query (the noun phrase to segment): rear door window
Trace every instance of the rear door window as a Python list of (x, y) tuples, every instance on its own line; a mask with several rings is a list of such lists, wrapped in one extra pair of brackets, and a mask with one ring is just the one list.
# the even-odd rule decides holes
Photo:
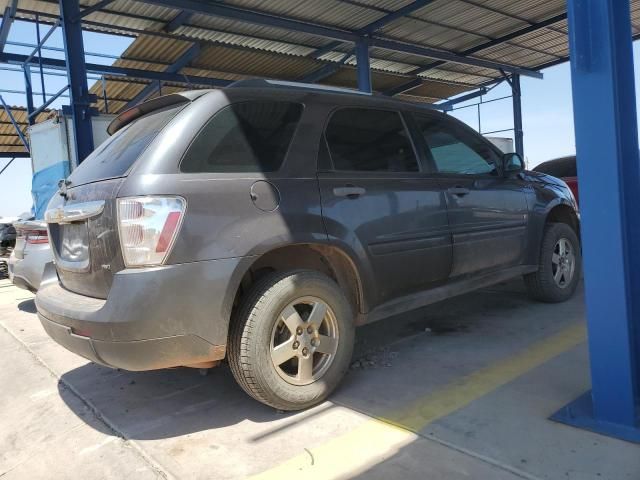
[(215, 173), (226, 172), (272, 172), (278, 170), (283, 163), (303, 110), (303, 106), (297, 103), (274, 101), (250, 101), (230, 105), (217, 112), (200, 131), (186, 153), (181, 163), (181, 171), (188, 173), (203, 172)]
[(343, 108), (333, 114), (326, 129), (325, 134), (334, 169), (340, 171), (401, 172), (417, 172), (419, 169), (417, 160), (405, 126), (398, 112), (392, 111), (358, 108)]
[(158, 134), (184, 105), (180, 105), (153, 111), (127, 125), (117, 132), (104, 142), (75, 169), (69, 178), (74, 185), (78, 185), (105, 179), (124, 176), (131, 167)]

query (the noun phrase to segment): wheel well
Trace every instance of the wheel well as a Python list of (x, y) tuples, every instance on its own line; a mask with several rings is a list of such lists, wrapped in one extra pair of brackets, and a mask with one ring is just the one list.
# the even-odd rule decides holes
[(546, 220), (547, 223), (564, 223), (570, 226), (579, 237), (580, 234), (579, 222), (575, 212), (572, 208), (566, 205), (556, 205), (548, 214)]
[(307, 269), (321, 272), (335, 280), (346, 295), (356, 313), (363, 311), (363, 298), (361, 282), (356, 268), (352, 261), (338, 248), (324, 245), (302, 244), (278, 248), (266, 253), (254, 262), (244, 275), (236, 292), (233, 305), (234, 309), (239, 305), (243, 296), (255, 282), (265, 275), (272, 272), (299, 269)]

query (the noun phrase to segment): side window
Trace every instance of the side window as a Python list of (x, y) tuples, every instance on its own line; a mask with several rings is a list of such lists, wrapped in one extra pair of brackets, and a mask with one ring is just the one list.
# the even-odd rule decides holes
[(302, 105), (288, 102), (262, 101), (252, 101), (229, 105), (216, 113), (200, 131), (190, 146), (181, 163), (181, 171), (189, 173), (198, 172), (271, 172), (279, 169), (285, 157), (303, 109)]
[(343, 108), (333, 114), (326, 129), (325, 133), (333, 164), (334, 170), (347, 171), (417, 172), (419, 168), (410, 139), (398, 112), (359, 108)]
[(499, 159), (496, 153), (480, 139), (475, 137), (458, 125), (435, 118), (417, 115), (415, 118), (436, 166), (437, 170), (442, 173), (465, 174), (472, 175), (497, 173), (497, 166)]

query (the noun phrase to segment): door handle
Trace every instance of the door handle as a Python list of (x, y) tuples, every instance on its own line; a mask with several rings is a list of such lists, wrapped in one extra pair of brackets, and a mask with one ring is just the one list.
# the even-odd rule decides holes
[(342, 197), (346, 197), (352, 199), (358, 198), (360, 196), (366, 194), (366, 189), (364, 188), (351, 185), (346, 185), (348, 186), (334, 188), (333, 191), (334, 195)]
[(462, 187), (458, 186), (456, 186), (448, 189), (447, 188), (447, 192), (453, 195), (459, 196), (463, 196), (469, 194), (470, 190), (467, 188)]

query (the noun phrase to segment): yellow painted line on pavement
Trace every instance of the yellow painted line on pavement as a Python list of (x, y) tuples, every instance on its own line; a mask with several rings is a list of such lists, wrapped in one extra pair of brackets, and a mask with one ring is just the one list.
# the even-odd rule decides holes
[(436, 391), (419, 399), (411, 405), (381, 418), (368, 420), (364, 424), (345, 434), (317, 447), (312, 448), (284, 463), (250, 478), (263, 480), (291, 478), (294, 474), (305, 473), (305, 480), (351, 478), (384, 461), (418, 438), (416, 434), (429, 424), (462, 408), (585, 341), (587, 333), (583, 324), (576, 324), (533, 344), (516, 354), (456, 380)]

